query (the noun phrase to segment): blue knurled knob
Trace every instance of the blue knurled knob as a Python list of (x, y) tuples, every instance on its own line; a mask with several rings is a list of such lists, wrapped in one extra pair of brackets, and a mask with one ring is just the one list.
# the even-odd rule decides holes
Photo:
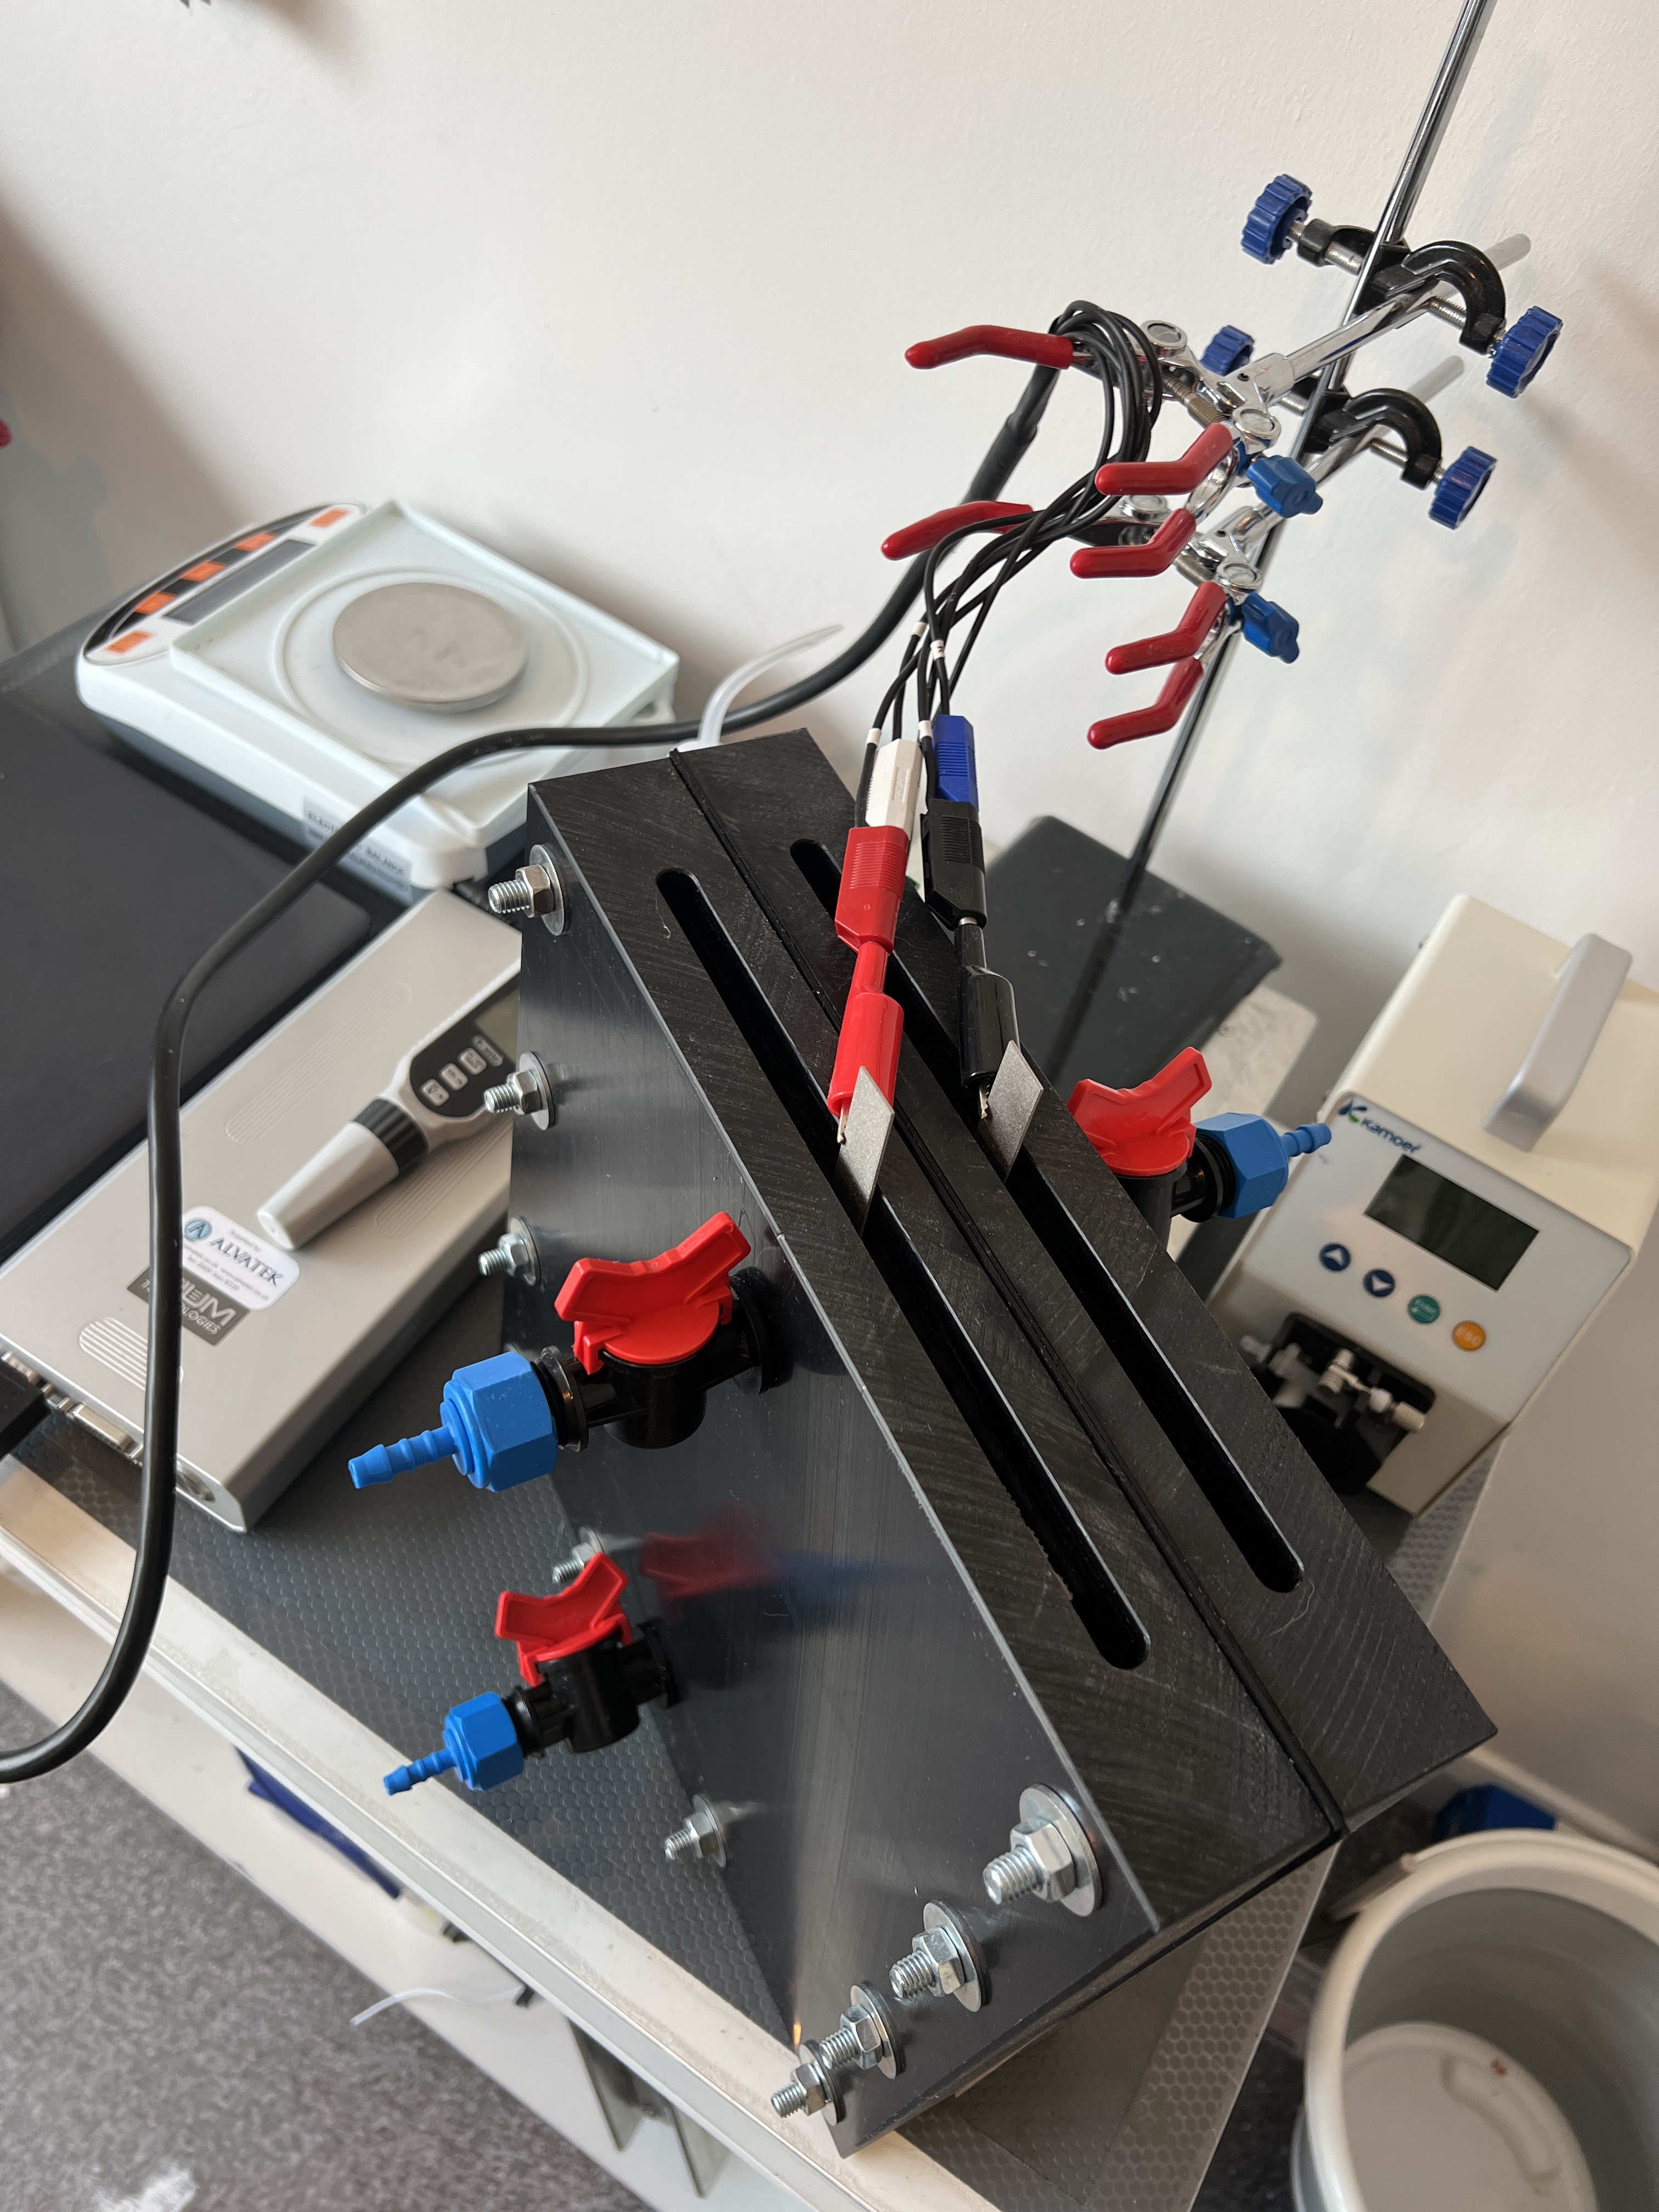
[(1251, 592), (1240, 605), (1242, 627), (1247, 641), (1269, 656), (1292, 664), (1299, 657), (1298, 621), (1276, 604), (1267, 600), (1258, 593)]
[(1309, 212), (1311, 205), (1311, 189), (1287, 173), (1279, 173), (1258, 196), (1245, 222), (1241, 241), (1246, 253), (1265, 264), (1273, 264), (1289, 249), (1291, 228)]
[(1471, 446), (1444, 468), (1437, 484), (1430, 507), (1430, 519), (1449, 528), (1456, 530), (1466, 519), (1484, 490), (1496, 466), (1495, 457)]
[(1285, 518), (1316, 514), (1323, 507), (1316, 479), (1301, 465), (1284, 455), (1264, 454), (1250, 465), (1249, 475), (1261, 500), (1274, 514)]
[(1563, 326), (1561, 319), (1537, 307), (1528, 309), (1507, 331), (1492, 353), (1486, 378), (1489, 386), (1508, 397), (1518, 397), (1530, 384), (1554, 346)]
[(1214, 334), (1200, 357), (1200, 364), (1204, 368), (1223, 375), (1230, 374), (1249, 361), (1254, 349), (1254, 337), (1236, 325), (1224, 325)]

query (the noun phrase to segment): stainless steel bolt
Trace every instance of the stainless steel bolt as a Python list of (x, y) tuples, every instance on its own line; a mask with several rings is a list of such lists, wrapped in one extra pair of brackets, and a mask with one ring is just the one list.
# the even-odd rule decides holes
[(552, 1083), (544, 1066), (535, 1054), (521, 1054), (515, 1071), (501, 1083), (487, 1087), (481, 1100), (485, 1111), (494, 1114), (530, 1117), (539, 1129), (547, 1129), (556, 1116)]
[(502, 919), (526, 918), (550, 911), (558, 899), (556, 876), (543, 867), (526, 864), (511, 878), (489, 886), (487, 896), (491, 911)]
[(483, 1277), (510, 1276), (534, 1284), (539, 1276), (539, 1263), (534, 1242), (526, 1224), (516, 1218), (510, 1218), (507, 1227), (495, 1245), (478, 1255), (479, 1273)]
[(986, 1890), (994, 1903), (1005, 1905), (1024, 1895), (1034, 1895), (1045, 1902), (1060, 1902), (1078, 1915), (1092, 1911), (1102, 1899), (1103, 1882), (1094, 1848), (1074, 1809), (1057, 1792), (1036, 1784), (1022, 1792), (1019, 1824), (1011, 1832), (1009, 1850), (990, 1861), (982, 1871)]
[(978, 1947), (966, 1925), (951, 1908), (934, 1900), (925, 1908), (923, 1931), (913, 1939), (911, 1952), (890, 1968), (890, 1981), (894, 1996), (907, 2003), (926, 1996), (953, 1996), (969, 2009), (978, 2010), (988, 1995)]
[(781, 2118), (833, 2104), (840, 2117), (839, 2076), (849, 2072), (879, 2069), (889, 2079), (896, 2076), (903, 2061), (884, 2002), (866, 1986), (854, 1984), (837, 2028), (822, 2040), (803, 2040), (799, 2062), (790, 2082), (771, 2095), (773, 2108)]
[(532, 846), (526, 861), (513, 877), (490, 886), (486, 896), (491, 911), (502, 919), (526, 919), (538, 915), (551, 934), (561, 935), (566, 925), (567, 911), (563, 889), (552, 856), (544, 846)]
[(721, 1815), (721, 1809), (700, 1793), (693, 1796), (691, 1814), (664, 1839), (664, 1856), (670, 1863), (703, 1857), (723, 1868), (726, 1863), (728, 1840), (726, 1823)]

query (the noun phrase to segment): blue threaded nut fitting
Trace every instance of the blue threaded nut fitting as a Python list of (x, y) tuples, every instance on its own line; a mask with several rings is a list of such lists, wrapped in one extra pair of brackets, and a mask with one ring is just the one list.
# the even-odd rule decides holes
[(349, 1462), (352, 1482), (360, 1488), (383, 1482), (411, 1468), (450, 1455), (476, 1487), (499, 1492), (551, 1472), (558, 1455), (558, 1437), (546, 1395), (530, 1363), (516, 1352), (507, 1352), (457, 1370), (443, 1389), (443, 1425), (418, 1437), (374, 1449)]
[(1561, 319), (1537, 307), (1528, 309), (1504, 334), (1492, 351), (1486, 379), (1488, 386), (1506, 396), (1516, 398), (1528, 388), (1553, 349), (1563, 327)]
[(1285, 1187), (1291, 1159), (1329, 1143), (1332, 1134), (1328, 1124), (1303, 1125), (1283, 1135), (1262, 1115), (1229, 1112), (1197, 1123), (1197, 1127), (1226, 1157), (1235, 1186), (1230, 1200), (1217, 1209), (1219, 1218), (1240, 1218), (1256, 1213), (1273, 1205)]
[(931, 726), (939, 793), (944, 799), (978, 806), (975, 738), (971, 723), (963, 716), (952, 714), (933, 717)]
[(1248, 642), (1267, 655), (1289, 664), (1299, 658), (1299, 623), (1281, 607), (1253, 591), (1240, 605), (1242, 630)]
[(469, 1790), (482, 1791), (516, 1778), (524, 1771), (525, 1758), (508, 1708), (500, 1696), (488, 1692), (453, 1708), (445, 1719), (443, 1750), (393, 1771), (383, 1778), (387, 1795), (400, 1794), (443, 1771), (455, 1770)]
[(1250, 465), (1249, 477), (1266, 506), (1283, 519), (1318, 513), (1324, 503), (1315, 477), (1298, 463), (1284, 455), (1263, 454)]
[(1260, 193), (1246, 220), (1241, 240), (1243, 252), (1264, 264), (1276, 263), (1289, 248), (1292, 227), (1310, 210), (1312, 189), (1283, 172)]
[(1237, 326), (1227, 325), (1221, 327), (1212, 338), (1200, 356), (1200, 365), (1208, 371), (1224, 375), (1230, 374), (1249, 361), (1254, 349), (1254, 337)]

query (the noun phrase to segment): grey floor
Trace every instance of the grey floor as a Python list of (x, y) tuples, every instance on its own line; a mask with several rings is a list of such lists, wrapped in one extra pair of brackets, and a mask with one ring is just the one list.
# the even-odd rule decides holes
[[(0, 2202), (8, 2212), (447, 2212), (464, 2205), (477, 2212), (630, 2212), (639, 2200), (401, 2009), (353, 2031), (349, 2019), (382, 1993), (89, 1756), (62, 1771), (0, 1794)], [(32, 1710), (0, 1687), (0, 1741), (21, 1743), (40, 1731)]]

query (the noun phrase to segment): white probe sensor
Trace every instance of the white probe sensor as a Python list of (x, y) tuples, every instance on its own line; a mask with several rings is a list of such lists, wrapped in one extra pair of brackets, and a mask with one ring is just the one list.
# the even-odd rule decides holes
[(472, 1134), (488, 1117), (483, 1094), (511, 1076), (516, 1049), (518, 986), (516, 965), (489, 996), (430, 1035), (403, 1058), (388, 1085), (258, 1210), (258, 1221), (271, 1239), (288, 1250), (300, 1249), (380, 1188), (411, 1171), (432, 1149)]

